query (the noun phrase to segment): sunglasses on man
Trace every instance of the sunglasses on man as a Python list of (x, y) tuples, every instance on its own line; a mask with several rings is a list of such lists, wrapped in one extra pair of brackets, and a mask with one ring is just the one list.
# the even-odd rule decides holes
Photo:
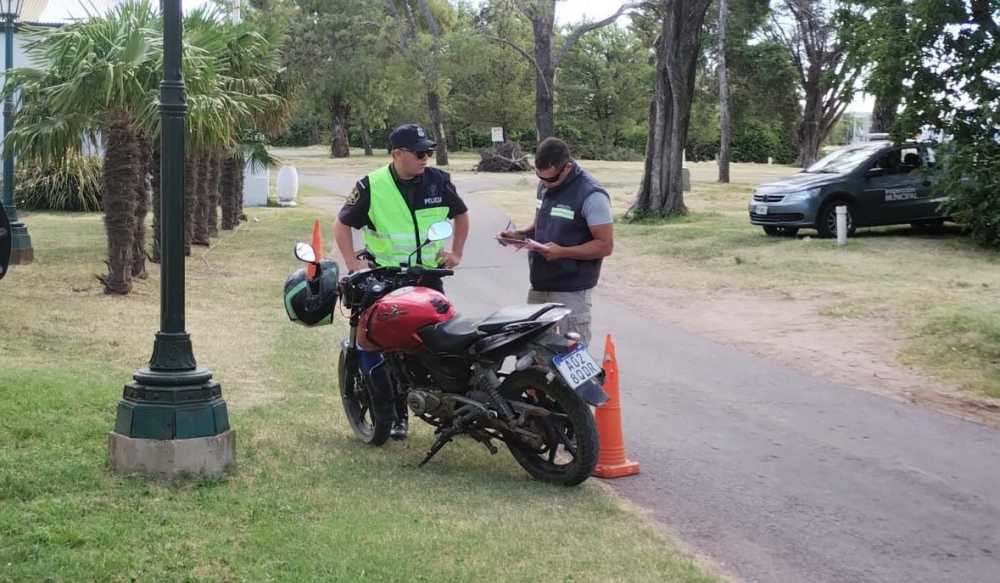
[(547, 184), (551, 184), (557, 182), (568, 164), (566, 161), (552, 176), (545, 177), (541, 176), (536, 169), (536, 177), (543, 183)]
[(418, 151), (415, 151), (403, 148), (403, 150), (411, 153), (419, 159), (423, 159), (429, 156), (434, 154), (434, 149), (430, 149)]

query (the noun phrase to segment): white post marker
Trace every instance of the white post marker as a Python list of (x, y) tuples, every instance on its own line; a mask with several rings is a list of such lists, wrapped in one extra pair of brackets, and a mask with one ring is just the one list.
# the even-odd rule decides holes
[(504, 141), (503, 134), (503, 127), (492, 127), (491, 130), (492, 138), (492, 142), (499, 143)]
[(847, 207), (844, 205), (838, 205), (836, 208), (836, 221), (837, 239), (838, 245), (845, 245), (847, 240), (847, 233), (848, 229), (847, 224)]

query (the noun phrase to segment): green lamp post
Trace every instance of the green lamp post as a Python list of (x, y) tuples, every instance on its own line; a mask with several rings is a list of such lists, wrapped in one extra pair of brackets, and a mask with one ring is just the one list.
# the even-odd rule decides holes
[[(33, 260), (33, 249), (27, 227), (20, 221), (16, 211), (14, 196), (14, 155), (4, 145), (3, 176), (3, 205), (10, 223), (11, 250), (10, 255), (10, 265), (30, 264)], [(5, 72), (13, 68), (15, 22), (20, 18), (25, 0), (0, 0), (0, 18), (5, 24)], [(8, 97), (4, 103), (4, 144), (12, 123), (13, 107), (12, 98)]]
[(156, 332), (150, 365), (137, 371), (126, 385), (118, 409), (114, 428), (109, 434), (109, 458), (113, 467), (125, 471), (165, 477), (184, 475), (218, 475), (235, 461), (235, 432), (230, 428), (227, 409), (219, 383), (212, 379), (211, 371), (197, 367), (184, 317), (185, 285), (184, 226), (185, 214), (184, 185), (185, 89), (181, 73), (182, 31), (181, 0), (160, 0), (163, 22), (163, 74), (160, 88), (161, 142), (161, 311), (160, 330)]

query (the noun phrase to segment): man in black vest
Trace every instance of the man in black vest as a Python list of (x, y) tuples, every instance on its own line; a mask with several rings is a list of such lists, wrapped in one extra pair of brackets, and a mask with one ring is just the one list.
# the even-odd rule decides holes
[(591, 320), (592, 292), (599, 279), (603, 258), (610, 255), (613, 249), (613, 220), (609, 196), (605, 189), (570, 157), (568, 146), (561, 140), (549, 137), (538, 144), (535, 156), (536, 175), (539, 179), (536, 197), (536, 216), (532, 224), (520, 229), (506, 229), (497, 234), (503, 246), (504, 239), (533, 240), (541, 245), (535, 248), (529, 245), (529, 264), (530, 286), (527, 303), (559, 302), (574, 311), (566, 318), (563, 332), (580, 333), (581, 341), (588, 347), (591, 339)]

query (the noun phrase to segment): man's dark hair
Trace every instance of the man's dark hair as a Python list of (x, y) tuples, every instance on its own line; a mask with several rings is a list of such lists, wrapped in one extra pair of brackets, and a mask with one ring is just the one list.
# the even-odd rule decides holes
[(560, 167), (569, 161), (570, 156), (567, 144), (563, 141), (554, 137), (549, 137), (540, 142), (536, 150), (535, 157), (535, 168), (545, 168)]

